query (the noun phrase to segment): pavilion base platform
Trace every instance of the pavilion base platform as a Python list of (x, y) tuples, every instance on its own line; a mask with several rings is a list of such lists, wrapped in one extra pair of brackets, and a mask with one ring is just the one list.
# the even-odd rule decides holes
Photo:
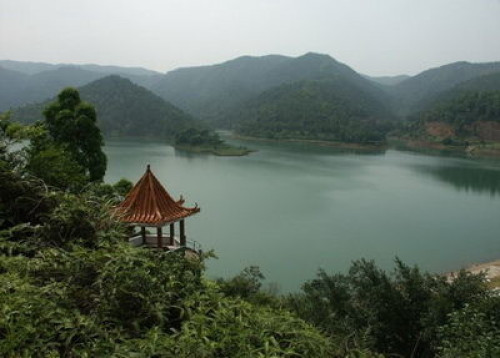
[(146, 235), (145, 239), (140, 234), (133, 237), (129, 238), (129, 242), (132, 246), (137, 247), (142, 246), (155, 249), (161, 249), (171, 251), (175, 251), (183, 248), (190, 251), (197, 253), (201, 253), (201, 245), (195, 241), (186, 240), (186, 245), (184, 246), (181, 245), (179, 237), (174, 236), (173, 239), (169, 236), (163, 235), (161, 237), (161, 247), (159, 247), (159, 239), (157, 235)]

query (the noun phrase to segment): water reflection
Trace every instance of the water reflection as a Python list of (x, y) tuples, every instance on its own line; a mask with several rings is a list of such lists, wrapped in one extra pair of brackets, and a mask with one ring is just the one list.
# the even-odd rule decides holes
[(431, 176), (441, 181), (453, 185), (458, 191), (470, 191), (478, 193), (488, 193), (492, 196), (500, 195), (500, 168), (472, 166), (439, 166), (419, 165), (414, 167), (417, 171)]

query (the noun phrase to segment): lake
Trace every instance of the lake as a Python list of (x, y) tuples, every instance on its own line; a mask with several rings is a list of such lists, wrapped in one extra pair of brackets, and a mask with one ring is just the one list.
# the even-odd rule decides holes
[(246, 142), (242, 144), (259, 151), (245, 157), (219, 157), (181, 152), (163, 143), (128, 140), (107, 140), (105, 150), (109, 160), (106, 181), (114, 182), (123, 177), (135, 182), (141, 177), (149, 163), (155, 174), (174, 198), (184, 195), (187, 205), (199, 204), (202, 212), (185, 220), (188, 239), (199, 241), (205, 250), (213, 249), (218, 257), (208, 262), (208, 276), (214, 277), (235, 275), (247, 266), (258, 265), (270, 284), (277, 283), (281, 293), (298, 290), (303, 282), (314, 277), (319, 267), (331, 272), (346, 272), (352, 260), (361, 258), (372, 259), (383, 268), (392, 270), (394, 258), (398, 255), (405, 263), (416, 264), (430, 272), (446, 272), (473, 263), (500, 258), (500, 161), (445, 157), (390, 150), (379, 153), (363, 154), (299, 143)]

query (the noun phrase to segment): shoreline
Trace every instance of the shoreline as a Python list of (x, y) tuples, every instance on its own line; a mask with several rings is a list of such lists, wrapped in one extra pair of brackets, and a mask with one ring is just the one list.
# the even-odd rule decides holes
[(276, 139), (256, 137), (249, 136), (245, 136), (234, 134), (230, 134), (229, 139), (248, 141), (276, 143), (303, 143), (316, 145), (325, 147), (329, 147), (343, 149), (350, 149), (366, 151), (377, 151), (389, 149), (387, 143), (381, 144), (370, 144), (356, 143), (340, 142), (319, 140), (309, 139)]
[(480, 272), (484, 272), (487, 281), (490, 288), (497, 290), (500, 290), (500, 259), (496, 260), (470, 264), (460, 269), (449, 272), (444, 273), (444, 276), (451, 278), (455, 274), (462, 270), (475, 274), (479, 274)]
[(443, 154), (455, 155), (455, 156), (471, 158), (489, 158), (500, 159), (500, 144), (497, 142), (492, 142), (484, 144), (461, 146), (457, 146), (445, 145), (441, 143), (415, 139), (396, 138), (389, 138), (388, 141), (390, 147), (400, 150), (406, 150), (410, 151), (436, 155)]

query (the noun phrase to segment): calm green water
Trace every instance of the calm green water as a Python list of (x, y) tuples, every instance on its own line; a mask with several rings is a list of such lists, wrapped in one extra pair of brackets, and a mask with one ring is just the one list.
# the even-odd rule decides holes
[(500, 162), (440, 157), (391, 150), (377, 154), (357, 154), (301, 144), (246, 143), (245, 145), (260, 150), (250, 156), (234, 158), (186, 154), (161, 143), (130, 141), (108, 141), (105, 149), (109, 160), (106, 181), (113, 182), (123, 177), (137, 182), (149, 162), (153, 171), (175, 198), (183, 194), (188, 205), (198, 202), (202, 212), (186, 221), (187, 237), (201, 242), (205, 250), (213, 248), (220, 259), (209, 262), (209, 273), (212, 277), (234, 275), (248, 265), (259, 265), (269, 283), (277, 282), (282, 292), (297, 290), (305, 280), (313, 278), (320, 267), (330, 272), (347, 270), (352, 260), (360, 258), (374, 259), (382, 267), (391, 269), (395, 255), (409, 263), (417, 263), (426, 270), (441, 272), (452, 270), (470, 263), (500, 258)]

